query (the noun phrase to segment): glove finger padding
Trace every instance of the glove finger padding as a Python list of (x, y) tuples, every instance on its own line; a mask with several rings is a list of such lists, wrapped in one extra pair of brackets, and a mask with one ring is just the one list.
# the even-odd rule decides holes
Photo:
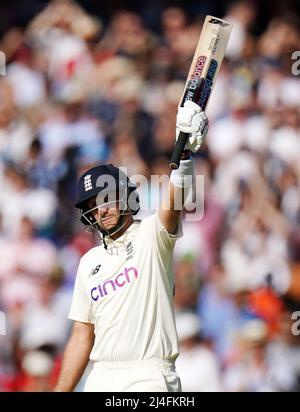
[(184, 107), (180, 107), (178, 110), (176, 125), (176, 139), (178, 136), (180, 131), (190, 134), (189, 138), (186, 144), (185, 149), (190, 150), (193, 152), (197, 152), (200, 148), (202, 144), (205, 139), (208, 129), (208, 120), (206, 114), (202, 110), (200, 106), (195, 103), (191, 101), (185, 101)]
[(188, 127), (190, 127), (191, 126), (193, 117), (195, 114), (190, 111), (190, 109), (184, 107), (180, 107), (178, 111), (177, 118), (177, 124), (179, 124), (181, 128), (185, 126)]
[(197, 113), (201, 112), (202, 110), (200, 106), (194, 102), (190, 100), (189, 100), (185, 101), (185, 102), (183, 107), (187, 108), (192, 110), (192, 109)]
[(180, 130), (186, 133), (193, 133), (198, 131), (200, 127), (200, 123), (201, 119), (199, 116), (201, 109), (197, 104), (191, 101), (186, 101), (183, 108), (182, 106), (178, 109), (176, 125), (180, 128)]

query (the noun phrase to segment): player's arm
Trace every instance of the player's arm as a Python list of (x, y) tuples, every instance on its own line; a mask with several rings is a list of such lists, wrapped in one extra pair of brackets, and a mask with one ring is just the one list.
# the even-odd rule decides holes
[(94, 326), (93, 324), (74, 321), (71, 336), (67, 344), (65, 351), (61, 370), (57, 384), (54, 390), (56, 392), (71, 392), (75, 388), (85, 369), (89, 360), (89, 356), (94, 343)]
[(189, 152), (197, 152), (200, 148), (205, 139), (208, 129), (208, 120), (206, 115), (196, 103), (187, 100), (182, 108), (181, 106), (178, 110), (176, 125), (176, 136), (178, 137), (180, 131), (190, 134), (186, 144), (184, 153), (178, 169), (171, 172), (168, 192), (163, 194), (162, 206), (158, 212), (162, 225), (166, 228), (169, 233), (174, 234), (176, 231), (181, 212), (185, 201), (193, 182), (194, 170), (193, 159)]

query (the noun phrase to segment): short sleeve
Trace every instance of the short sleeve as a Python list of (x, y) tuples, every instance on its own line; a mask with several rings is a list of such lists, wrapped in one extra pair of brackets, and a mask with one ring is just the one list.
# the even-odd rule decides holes
[(157, 212), (143, 220), (143, 225), (148, 238), (153, 239), (157, 244), (159, 250), (166, 253), (172, 251), (175, 245), (177, 239), (182, 238), (183, 234), (181, 221), (179, 219), (177, 230), (175, 234), (170, 234), (167, 230), (162, 224), (160, 220), (158, 212)]
[(74, 289), (73, 294), (71, 305), (68, 317), (73, 320), (83, 322), (92, 323), (90, 307), (90, 300), (85, 280), (84, 278), (83, 265), (82, 261), (81, 261), (78, 268)]

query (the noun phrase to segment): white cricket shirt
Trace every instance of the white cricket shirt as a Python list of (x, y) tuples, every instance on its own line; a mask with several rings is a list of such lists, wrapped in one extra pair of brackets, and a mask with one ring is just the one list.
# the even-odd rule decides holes
[(122, 236), (114, 241), (107, 239), (108, 251), (102, 246), (94, 247), (82, 257), (78, 269), (69, 316), (71, 320), (93, 323), (95, 330), (95, 340), (90, 359), (94, 361), (130, 361), (156, 359), (162, 359), (175, 360), (179, 353), (173, 306), (173, 294), (174, 282), (172, 270), (172, 253), (176, 240), (182, 236), (182, 230), (180, 222), (176, 235), (170, 235), (161, 223), (157, 212), (141, 221), (135, 220)]

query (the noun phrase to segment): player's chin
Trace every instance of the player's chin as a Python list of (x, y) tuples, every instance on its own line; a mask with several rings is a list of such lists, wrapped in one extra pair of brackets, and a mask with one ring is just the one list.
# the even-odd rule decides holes
[(115, 227), (118, 222), (118, 219), (116, 218), (112, 218), (114, 219), (109, 219), (107, 222), (103, 222), (102, 225), (104, 229), (109, 230), (110, 230)]

